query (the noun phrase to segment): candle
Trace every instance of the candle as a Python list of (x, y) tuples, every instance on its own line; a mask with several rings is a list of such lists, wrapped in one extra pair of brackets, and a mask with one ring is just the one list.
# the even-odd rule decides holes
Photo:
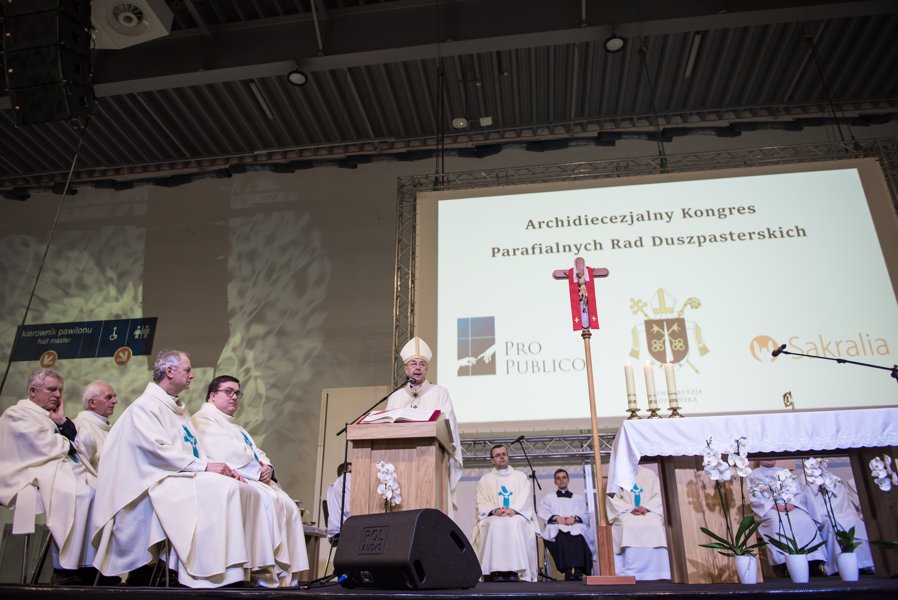
[(649, 409), (658, 409), (653, 368), (651, 361), (647, 361), (644, 367), (644, 371), (648, 400)]
[(678, 408), (678, 395), (675, 377), (675, 373), (673, 365), (669, 363), (665, 363), (663, 368), (665, 376), (668, 395), (669, 408), (673, 409)]
[(634, 373), (633, 366), (629, 363), (624, 365), (625, 372), (626, 390), (628, 402), (628, 409), (637, 409), (636, 394), (635, 390)]

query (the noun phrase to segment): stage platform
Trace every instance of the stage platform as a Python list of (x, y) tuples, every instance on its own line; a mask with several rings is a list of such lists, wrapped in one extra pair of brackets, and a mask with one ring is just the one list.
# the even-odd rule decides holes
[(295, 600), (331, 600), (367, 598), (382, 600), (394, 599), (409, 600), (451, 600), (465, 598), (509, 598), (517, 600), (576, 599), (621, 599), (628, 598), (673, 600), (731, 598), (742, 600), (769, 598), (805, 600), (853, 598), (892, 600), (898, 597), (898, 578), (863, 577), (859, 582), (843, 582), (836, 577), (814, 579), (806, 584), (794, 584), (786, 579), (751, 585), (725, 584), (698, 584), (694, 585), (648, 582), (625, 586), (587, 586), (579, 582), (501, 583), (480, 583), (474, 588), (463, 590), (392, 590), (348, 589), (334, 583), (304, 589), (300, 588), (269, 590), (257, 588), (229, 588), (204, 590), (183, 588), (75, 587), (31, 586), (0, 584), (0, 597), (4, 600), (167, 600), (177, 600), (186, 598), (260, 600), (290, 599)]

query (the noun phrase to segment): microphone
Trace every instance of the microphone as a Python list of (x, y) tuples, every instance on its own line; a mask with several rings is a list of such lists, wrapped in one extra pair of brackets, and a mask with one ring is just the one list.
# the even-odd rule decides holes
[(524, 440), (525, 438), (525, 436), (523, 434), (519, 436), (511, 443), (512, 445), (520, 442)]
[(786, 344), (782, 344), (777, 348), (772, 351), (772, 357), (776, 357), (783, 353), (784, 352), (787, 346)]
[(411, 376), (407, 376), (406, 379), (406, 384), (411, 384), (416, 382), (415, 378)]

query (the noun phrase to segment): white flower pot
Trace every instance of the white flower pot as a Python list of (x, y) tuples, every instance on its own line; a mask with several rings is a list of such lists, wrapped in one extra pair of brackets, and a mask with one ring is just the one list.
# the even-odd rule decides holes
[(785, 559), (790, 578), (795, 583), (806, 583), (809, 579), (809, 568), (808, 559), (806, 554), (796, 554), (794, 555), (786, 554)]
[(757, 584), (757, 566), (756, 557), (752, 555), (735, 555), (735, 564), (739, 581), (742, 584)]
[(859, 570), (857, 560), (857, 555), (853, 552), (846, 552), (840, 554), (837, 558), (837, 565), (840, 577), (844, 581), (859, 581)]

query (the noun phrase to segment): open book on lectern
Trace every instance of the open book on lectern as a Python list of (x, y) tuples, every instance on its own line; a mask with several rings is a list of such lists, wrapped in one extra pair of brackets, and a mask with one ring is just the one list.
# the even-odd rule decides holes
[(380, 423), (423, 422), (436, 421), (441, 413), (441, 410), (429, 410), (409, 407), (377, 411), (373, 411), (358, 421), (359, 424)]

